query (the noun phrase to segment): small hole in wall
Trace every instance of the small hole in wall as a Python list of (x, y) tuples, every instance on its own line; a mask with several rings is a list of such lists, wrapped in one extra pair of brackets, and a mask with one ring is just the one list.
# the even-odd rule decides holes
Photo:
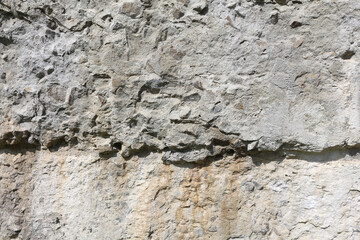
[(231, 156), (235, 154), (235, 151), (233, 149), (229, 149), (226, 151), (227, 155)]
[(122, 148), (122, 143), (121, 142), (117, 142), (113, 144), (113, 147), (120, 151)]

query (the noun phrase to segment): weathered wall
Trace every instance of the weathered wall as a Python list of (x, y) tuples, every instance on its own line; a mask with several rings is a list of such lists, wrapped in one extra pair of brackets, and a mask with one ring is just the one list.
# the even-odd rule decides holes
[(0, 4), (0, 227), (0, 239), (280, 239), (359, 239), (360, 163), (358, 159), (360, 137), (358, 61), (360, 2), (340, 0), (233, 0), (137, 0), (99, 1), (85, 0), (38, 1), (2, 0)]
[(359, 239), (360, 164), (359, 159), (347, 159), (332, 161), (311, 161), (291, 159), (264, 163), (255, 162), (250, 158), (235, 159), (230, 157), (196, 167), (192, 165), (164, 165), (159, 154), (152, 153), (126, 161), (116, 157), (100, 161), (96, 153), (64, 149), (56, 152), (44, 151), (29, 151), (23, 155), (9, 151), (1, 153), (0, 205), (1, 237), (19, 236), (19, 239), (264, 239)]

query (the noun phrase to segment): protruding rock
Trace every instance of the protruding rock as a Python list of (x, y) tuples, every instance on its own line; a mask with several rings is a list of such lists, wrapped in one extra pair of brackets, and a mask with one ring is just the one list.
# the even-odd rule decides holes
[(176, 19), (179, 19), (184, 16), (184, 13), (180, 10), (178, 8), (176, 9), (175, 9), (173, 13), (173, 17)]
[(279, 13), (277, 12), (272, 12), (270, 18), (270, 23), (275, 24), (279, 23), (278, 22), (279, 17)]
[(233, 0), (229, 1), (226, 5), (226, 7), (232, 9), (236, 7), (239, 2), (239, 0)]
[(142, 8), (141, 3), (136, 0), (128, 0), (124, 2), (123, 1), (120, 12), (132, 18), (135, 18), (140, 15), (141, 11), (142, 13)]

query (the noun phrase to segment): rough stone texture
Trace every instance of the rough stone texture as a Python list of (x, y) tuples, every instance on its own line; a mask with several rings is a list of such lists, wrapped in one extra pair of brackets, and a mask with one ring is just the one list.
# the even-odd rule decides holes
[(159, 153), (151, 153), (125, 161), (117, 157), (100, 161), (96, 153), (72, 150), (60, 150), (55, 152), (45, 151), (30, 151), (23, 155), (9, 151), (2, 151), (0, 169), (2, 176), (0, 183), (1, 206), (0, 223), (2, 237), (19, 235), (19, 239), (268, 239), (359, 239), (360, 159), (346, 159), (334, 161), (323, 161), (318, 159), (311, 161), (289, 159), (281, 161), (259, 162), (249, 157), (236, 159), (227, 157), (209, 164), (197, 165), (163, 165)]
[(358, 160), (360, 136), (358, 48), (360, 36), (360, 1), (335, 0), (118, 0), (114, 1), (96, 0), (0, 0), (0, 9), (0, 239), (306, 239), (359, 239), (360, 166)]

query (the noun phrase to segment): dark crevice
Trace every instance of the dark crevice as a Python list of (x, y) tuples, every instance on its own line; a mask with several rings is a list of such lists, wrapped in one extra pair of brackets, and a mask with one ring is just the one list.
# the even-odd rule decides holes
[(54, 152), (58, 151), (59, 149), (63, 147), (67, 147), (69, 145), (67, 141), (65, 140), (65, 136), (63, 136), (56, 138), (52, 139), (52, 141), (47, 144), (47, 146), (49, 150), (49, 151)]
[[(151, 153), (162, 153), (170, 151), (176, 153), (190, 153), (197, 150), (208, 149), (211, 153), (215, 147), (222, 149), (212, 156), (208, 156), (195, 162), (189, 162), (184, 160), (174, 161), (162, 161), (167, 165), (172, 165), (185, 168), (200, 168), (208, 166), (212, 163), (230, 156), (236, 158), (240, 158), (250, 156), (254, 164), (258, 166), (264, 164), (275, 161), (282, 161), (285, 159), (293, 159), (323, 163), (334, 161), (348, 157), (360, 159), (360, 144), (352, 146), (338, 146), (330, 147), (318, 152), (314, 151), (300, 150), (298, 144), (296, 148), (293, 143), (285, 143), (277, 151), (262, 151), (255, 149), (250, 151), (246, 150), (246, 144), (241, 146), (236, 146), (228, 141), (219, 139), (214, 139), (211, 145), (189, 145), (179, 146), (168, 148), (160, 149), (155, 146), (142, 145), (139, 149), (129, 149), (121, 154), (125, 159), (129, 159), (135, 156), (142, 158), (148, 157)], [(18, 142), (12, 142), (12, 145), (2, 143), (0, 146), (0, 153), (14, 154), (41, 151), (41, 145), (38, 143), (34, 144), (30, 144), (26, 141), (20, 141)], [(98, 153), (101, 158), (106, 159), (119, 156), (116, 154), (122, 150), (122, 142), (117, 142), (113, 144), (114, 150)], [(68, 147), (69, 143), (62, 137), (52, 141), (48, 148), (52, 152), (58, 151), (62, 147)], [(76, 142), (73, 142), (74, 146), (78, 143), (76, 138)], [(302, 149), (306, 146), (300, 146)]]
[[(255, 165), (259, 165), (273, 161), (281, 161), (285, 159), (295, 159), (321, 163), (343, 159), (348, 157), (360, 159), (360, 144), (352, 145), (343, 144), (326, 148), (320, 151), (311, 150), (311, 146), (297, 142), (287, 142), (282, 144), (278, 149), (271, 151), (262, 150), (258, 148), (258, 140), (250, 141), (243, 141), (231, 133), (232, 136), (224, 136), (214, 137), (209, 145), (201, 144), (186, 143), (164, 148), (151, 145), (143, 144), (138, 149), (124, 148), (122, 142), (113, 142), (111, 150), (99, 153), (99, 156), (106, 159), (119, 156), (119, 151), (126, 160), (136, 156), (143, 159), (153, 153), (166, 154), (170, 154), (171, 158), (167, 157), (163, 158), (164, 164), (169, 164), (177, 166), (193, 168), (199, 168), (207, 166), (213, 162), (228, 156), (235, 158), (240, 158), (250, 156)], [(11, 131), (3, 134), (0, 140), (0, 153), (9, 153), (13, 154), (40, 151), (42, 146), (38, 141), (32, 139), (30, 131)], [(52, 152), (58, 151), (61, 147), (76, 147), (79, 143), (76, 137), (69, 139), (65, 136), (54, 137), (44, 145)], [(108, 139), (111, 136), (104, 132), (97, 135)], [(195, 158), (193, 163), (182, 159), (191, 159), (192, 154)]]
[(288, 1), (286, 0), (275, 0), (277, 4), (278, 3), (280, 5), (286, 5)]
[(15, 155), (19, 154), (24, 155), (30, 152), (33, 153), (34, 153), (41, 150), (40, 146), (8, 146), (6, 147), (1, 147), (0, 150), (0, 154), (6, 154)]
[(297, 21), (293, 21), (290, 26), (292, 28), (297, 28), (302, 26), (304, 24), (302, 23)]
[(75, 146), (79, 144), (78, 138), (76, 137), (72, 138), (69, 142), (69, 146), (71, 147)]
[(289, 148), (290, 144), (284, 144), (279, 150), (275, 151), (263, 151), (263, 152), (255, 150), (254, 152), (247, 154), (252, 157), (253, 161), (256, 165), (260, 165), (261, 163), (265, 163), (273, 161), (281, 161), (285, 159), (295, 159), (302, 160), (310, 162), (319, 162), (324, 163), (334, 161), (348, 157), (356, 158), (360, 156), (360, 144), (352, 146), (335, 146), (324, 149), (321, 151), (309, 151), (305, 150), (305, 146), (301, 146), (304, 150), (293, 148)]
[(157, 79), (148, 81), (143, 85), (142, 85), (138, 92), (137, 97), (137, 101), (136, 99), (135, 105), (142, 100), (142, 96), (143, 92), (149, 92), (152, 94), (158, 94), (162, 88), (168, 84), (168, 82)]
[(107, 159), (112, 158), (117, 156), (117, 151), (108, 151), (106, 152), (100, 152), (99, 154), (100, 158), (105, 159)]
[(101, 73), (100, 73), (96, 73), (92, 76), (96, 79), (109, 79), (112, 77), (107, 74)]
[(230, 144), (229, 140), (219, 139), (214, 138), (212, 141), (213, 145), (216, 146), (229, 146)]
[(86, 22), (81, 22), (76, 25), (71, 27), (69, 30), (75, 32), (80, 32), (87, 28), (92, 26), (94, 23), (91, 21), (84, 21)]
[(264, 0), (257, 0), (254, 2), (258, 5), (263, 6), (264, 4)]
[(226, 141), (216, 139), (210, 146), (195, 145), (193, 146), (183, 146), (185, 147), (180, 149), (173, 147), (172, 149), (166, 148), (159, 152), (171, 151), (184, 153), (206, 148), (211, 150), (216, 146), (221, 146), (222, 150), (217, 154), (213, 156), (209, 156), (202, 160), (194, 162), (188, 162), (183, 160), (175, 161), (164, 161), (164, 164), (170, 164), (178, 166), (193, 168), (197, 167), (200, 168), (208, 165), (215, 161), (213, 159), (222, 159), (227, 156), (232, 156), (236, 158), (240, 158), (250, 156), (255, 165), (259, 165), (274, 161), (281, 161), (285, 159), (294, 159), (303, 160), (311, 162), (319, 162), (323, 163), (327, 162), (334, 161), (348, 157), (356, 158), (360, 158), (360, 144), (352, 146), (338, 146), (330, 147), (318, 152), (305, 150), (307, 146), (296, 143), (285, 143), (277, 151), (261, 151), (257, 149), (247, 150), (246, 145), (243, 141), (243, 145), (237, 146)]
[(0, 13), (1, 17), (2, 17), (7, 20), (12, 19), (10, 18), (14, 18), (13, 14), (10, 12), (6, 11), (2, 9), (0, 9)]
[(209, 9), (210, 8), (206, 7), (200, 11), (199, 14), (202, 15), (206, 15), (208, 13)]
[(0, 15), (4, 15), (5, 17), (9, 19), (10, 18), (18, 18), (25, 21), (29, 23), (31, 23), (30, 19), (29, 21), (30, 16), (24, 12), (18, 11), (15, 9), (13, 9), (9, 6), (5, 4), (1, 1), (0, 2), (0, 6), (2, 6), (8, 9), (8, 11), (4, 10), (5, 9), (0, 9)]
[(33, 8), (37, 10), (38, 10), (49, 18), (49, 20), (50, 20), (55, 23), (59, 26), (64, 28), (68, 30), (71, 30), (63, 24), (57, 19), (54, 17), (50, 16), (51, 13), (48, 13), (46, 6), (42, 8), (40, 7)]
[(210, 165), (215, 162), (222, 160), (224, 157), (225, 156), (218, 154), (220, 155), (210, 156), (200, 161), (194, 162), (181, 161), (173, 162), (164, 162), (164, 164), (169, 165), (173, 165), (177, 167), (183, 168), (187, 168), (192, 169), (198, 168), (198, 169), (206, 167)]
[(6, 46), (7, 46), (14, 43), (14, 42), (11, 37), (0, 36), (0, 43)]
[(38, 147), (40, 144), (38, 141), (30, 139), (31, 134), (27, 131), (14, 131), (10, 132), (7, 132), (3, 134), (1, 139), (0, 140), (0, 149), (7, 149), (5, 148), (14, 149), (20, 149), (22, 148), (29, 149)]
[[(74, 32), (80, 32), (87, 28), (88, 28), (95, 24), (97, 26), (101, 28), (104, 28), (90, 20), (82, 22), (77, 23), (75, 26), (69, 27), (66, 26), (62, 23), (56, 18), (52, 16), (51, 17), (52, 11), (51, 9), (50, 11), (47, 5), (43, 7), (37, 7), (33, 9), (39, 10), (43, 14), (51, 21), (59, 26), (66, 29), (66, 30)], [(53, 28), (56, 28), (54, 25)]]
[(176, 124), (198, 124), (200, 123), (196, 120), (192, 119), (170, 119), (170, 122)]
[(345, 51), (343, 54), (342, 53), (340, 57), (344, 60), (348, 60), (352, 58), (355, 54), (355, 52), (350, 50)]
[(199, 150), (212, 148), (210, 147), (212, 146), (200, 145), (192, 144), (194, 145), (180, 144), (177, 146), (173, 146), (167, 147), (164, 149), (163, 148), (164, 153), (166, 151), (168, 151), (180, 153), (186, 153), (191, 152), (195, 150)]
[(18, 231), (14, 231), (12, 235), (11, 234), (9, 238), (12, 239), (17, 239), (21, 231), (22, 230), (16, 230)]
[(142, 157), (146, 157), (150, 155), (152, 153), (156, 153), (161, 152), (161, 150), (154, 146), (149, 146), (145, 144), (140, 147), (141, 148), (135, 149), (127, 149), (127, 150), (122, 152), (122, 156), (126, 159), (129, 159), (135, 156)]
[(121, 151), (122, 147), (122, 143), (120, 142), (115, 142), (114, 144), (113, 142), (113, 147), (119, 151)]

